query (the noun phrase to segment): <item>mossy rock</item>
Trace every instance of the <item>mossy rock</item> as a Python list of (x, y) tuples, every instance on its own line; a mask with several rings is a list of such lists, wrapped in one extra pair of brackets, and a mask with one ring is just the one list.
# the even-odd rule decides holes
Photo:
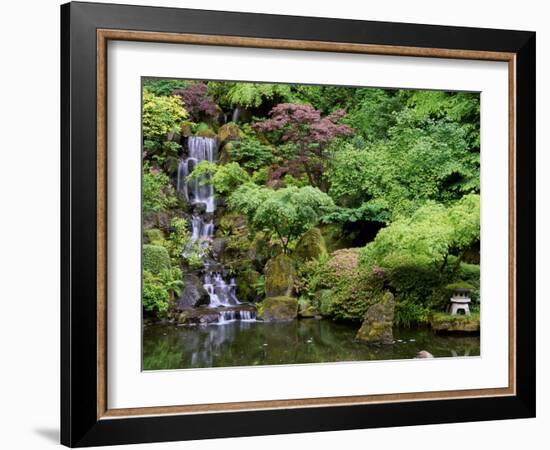
[(298, 310), (298, 302), (296, 298), (285, 296), (277, 296), (275, 297), (269, 297), (263, 300), (258, 306), (257, 317), (267, 322), (278, 321), (289, 321), (297, 318)]
[(219, 155), (218, 162), (221, 164), (225, 164), (231, 161), (231, 155), (234, 148), (234, 145), (230, 142), (224, 144), (221, 148)]
[(288, 297), (292, 296), (296, 275), (293, 260), (288, 256), (284, 254), (279, 255), (270, 259), (267, 263), (264, 270), (265, 280), (265, 291), (267, 297), (276, 297), (283, 296)]
[(452, 315), (445, 313), (434, 313), (430, 320), (430, 324), (433, 330), (437, 332), (463, 332), (470, 333), (479, 332), (480, 328), (480, 318), (479, 313), (473, 313), (470, 315)]
[(238, 140), (242, 138), (242, 133), (239, 126), (232, 122), (230, 122), (225, 124), (220, 127), (217, 134), (217, 138), (220, 143), (224, 143), (229, 141)]
[(248, 269), (244, 271), (239, 273), (238, 273), (236, 277), (237, 289), (237, 296), (240, 301), (249, 302), (254, 302), (258, 296), (255, 285), (257, 284), (261, 277), (260, 273), (252, 269)]
[(367, 311), (365, 319), (355, 338), (369, 344), (382, 345), (393, 344), (393, 323), (395, 307), (395, 303), (393, 294), (387, 290), (380, 302), (371, 306)]
[(327, 251), (324, 239), (319, 229), (315, 227), (307, 231), (299, 240), (294, 251), (294, 256), (299, 259), (306, 261), (320, 258), (322, 256), (327, 255)]
[(143, 270), (148, 271), (154, 274), (159, 274), (162, 270), (171, 268), (170, 256), (167, 249), (159, 245), (144, 244), (143, 247), (143, 251), (142, 255), (143, 261)]
[(147, 240), (148, 245), (149, 244), (158, 245), (162, 245), (165, 241), (163, 231), (157, 228), (151, 228), (153, 229), (148, 229), (144, 231), (144, 234)]
[(318, 309), (308, 300), (300, 299), (298, 302), (298, 316), (301, 318), (312, 318), (319, 317), (320, 313)]
[(217, 135), (213, 129), (207, 124), (203, 122), (199, 123), (196, 129), (195, 134), (197, 136), (211, 138), (215, 138), (218, 136)]

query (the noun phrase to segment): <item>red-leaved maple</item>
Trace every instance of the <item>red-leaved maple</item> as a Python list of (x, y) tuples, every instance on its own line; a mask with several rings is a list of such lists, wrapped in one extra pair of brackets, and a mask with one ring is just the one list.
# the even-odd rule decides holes
[(346, 114), (344, 110), (337, 110), (323, 117), (320, 111), (309, 105), (287, 103), (283, 103), (273, 107), (269, 114), (270, 118), (254, 124), (253, 128), (261, 132), (268, 132), (281, 143), (290, 145), (285, 146), (285, 155), (279, 155), (279, 162), (273, 166), (270, 175), (272, 181), (281, 178), (287, 173), (299, 177), (303, 172), (307, 176), (310, 184), (324, 191), (328, 188), (324, 175), (325, 169), (329, 155), (327, 151), (328, 143), (336, 137), (349, 135), (353, 133), (353, 129), (348, 126), (337, 122)]

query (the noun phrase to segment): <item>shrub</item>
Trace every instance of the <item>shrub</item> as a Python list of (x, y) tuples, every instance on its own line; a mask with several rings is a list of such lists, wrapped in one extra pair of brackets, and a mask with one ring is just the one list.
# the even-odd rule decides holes
[(201, 161), (193, 170), (191, 174), (188, 176), (188, 180), (198, 180), (200, 185), (212, 184), (216, 193), (223, 195), (227, 195), (233, 192), (242, 185), (249, 181), (249, 175), (238, 163), (234, 162), (222, 165), (205, 161)]
[(142, 206), (144, 214), (158, 213), (172, 207), (176, 206), (177, 202), (175, 191), (170, 182), (169, 178), (166, 174), (155, 168), (151, 168), (148, 163), (144, 163), (143, 169), (142, 190)]
[(171, 268), (170, 256), (166, 248), (162, 246), (157, 245), (145, 244), (143, 247), (142, 258), (143, 256), (143, 270), (151, 273), (155, 275), (160, 274), (162, 270), (169, 269)]
[(182, 123), (187, 117), (187, 113), (181, 101), (178, 97), (170, 96), (159, 96), (154, 94), (148, 90), (144, 88), (143, 95), (142, 128), (143, 132), (144, 148), (148, 154), (150, 153), (161, 162), (168, 156), (175, 156), (179, 148), (178, 144), (168, 141), (168, 134), (179, 131)]
[(254, 138), (240, 142), (236, 142), (232, 150), (232, 158), (239, 163), (245, 168), (249, 170), (257, 170), (274, 162), (274, 158), (271, 147), (263, 144)]
[(308, 261), (300, 267), (299, 291), (303, 297), (311, 300), (313, 304), (319, 308), (321, 314), (340, 320), (346, 320), (359, 321), (363, 319), (368, 308), (373, 304), (381, 300), (383, 292), (383, 281), (377, 272), (358, 265), (358, 249), (344, 249), (335, 252), (329, 257), (323, 256), (317, 260)]
[(149, 244), (158, 245), (164, 245), (165, 240), (164, 237), (163, 232), (159, 229), (155, 228), (151, 228), (151, 229), (144, 230), (144, 234)]
[(143, 271), (143, 279), (142, 300), (143, 308), (148, 312), (155, 313), (160, 316), (167, 312), (169, 304), (169, 295), (167, 291), (153, 274), (147, 271)]
[(170, 223), (170, 232), (168, 240), (164, 244), (174, 262), (177, 263), (184, 249), (189, 241), (189, 233), (187, 229), (187, 222), (184, 218), (174, 217)]
[(142, 304), (145, 311), (156, 314), (158, 318), (165, 316), (170, 306), (170, 301), (180, 294), (184, 284), (182, 280), (182, 272), (177, 268), (172, 269), (164, 269), (158, 275), (144, 269), (143, 276), (142, 299)]
[(427, 324), (429, 322), (430, 314), (430, 309), (422, 305), (412, 301), (406, 300), (407, 301), (397, 302), (395, 310), (394, 323), (397, 326), (411, 327), (413, 325)]

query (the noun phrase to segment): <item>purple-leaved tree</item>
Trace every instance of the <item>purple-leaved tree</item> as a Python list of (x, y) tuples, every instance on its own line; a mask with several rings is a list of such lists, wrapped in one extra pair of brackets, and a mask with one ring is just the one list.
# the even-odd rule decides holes
[(198, 83), (194, 83), (184, 88), (173, 91), (172, 94), (178, 96), (182, 99), (185, 108), (191, 119), (196, 122), (213, 118), (218, 114), (216, 104), (213, 99), (208, 93), (208, 89), (205, 83), (199, 82)]
[(270, 173), (271, 180), (277, 179), (288, 173), (295, 176), (305, 173), (310, 184), (326, 192), (328, 188), (324, 174), (329, 156), (328, 151), (328, 145), (332, 139), (353, 134), (353, 129), (346, 125), (337, 122), (346, 115), (344, 110), (337, 110), (323, 117), (320, 111), (309, 105), (286, 103), (281, 103), (270, 110), (270, 118), (254, 124), (253, 128), (258, 131), (272, 133), (272, 137), (287, 145), (279, 156), (279, 161), (272, 169)]

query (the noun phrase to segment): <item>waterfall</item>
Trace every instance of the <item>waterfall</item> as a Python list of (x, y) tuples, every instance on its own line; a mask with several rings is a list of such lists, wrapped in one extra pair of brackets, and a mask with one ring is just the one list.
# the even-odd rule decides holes
[[(190, 174), (195, 166), (202, 161), (214, 162), (216, 153), (216, 140), (212, 138), (190, 136), (187, 142), (188, 157), (179, 161), (177, 176), (177, 190), (183, 194), (188, 202), (195, 205), (205, 205), (204, 211), (194, 214), (191, 219), (192, 231), (189, 244), (181, 256), (187, 256), (198, 247), (198, 251), (204, 263), (203, 285), (210, 298), (210, 308), (240, 305), (236, 293), (236, 283), (234, 278), (230, 279), (228, 283), (221, 272), (213, 269), (220, 264), (208, 259), (207, 252), (215, 232), (213, 220), (215, 209), (214, 189), (210, 183), (204, 183), (205, 179), (188, 181), (186, 177)], [(252, 320), (250, 313), (242, 315), (240, 311), (226, 311), (220, 314), (219, 323), (231, 320)]]
[(212, 307), (236, 305), (240, 304), (236, 296), (236, 284), (233, 278), (228, 285), (220, 273), (211, 273), (207, 267), (204, 277), (204, 286), (210, 297), (210, 306)]
[(188, 157), (180, 160), (177, 173), (177, 190), (183, 193), (186, 201), (192, 204), (204, 204), (206, 208), (206, 213), (213, 213), (215, 209), (214, 193), (213, 186), (209, 183), (204, 183), (205, 179), (196, 179), (191, 181), (187, 181), (186, 177), (190, 174), (195, 166), (202, 161), (214, 162), (216, 150), (216, 140), (211, 138), (192, 136), (187, 140), (188, 153)]
[(232, 115), (232, 122), (237, 123), (238, 120), (240, 115), (240, 109), (238, 106), (234, 108)]

